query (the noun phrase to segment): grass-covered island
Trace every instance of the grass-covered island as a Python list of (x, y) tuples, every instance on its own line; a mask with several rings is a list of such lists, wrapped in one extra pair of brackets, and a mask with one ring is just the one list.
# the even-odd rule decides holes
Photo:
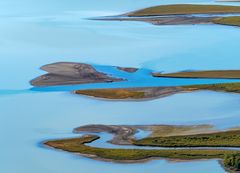
[(238, 6), (217, 5), (209, 5), (191, 4), (174, 4), (170, 5), (162, 5), (146, 8), (125, 14), (128, 16), (131, 17), (153, 16), (168, 15), (174, 15), (193, 14), (227, 14), (240, 13), (240, 7)]
[(187, 71), (171, 73), (161, 73), (155, 72), (157, 73), (152, 73), (152, 76), (155, 77), (160, 77), (177, 78), (213, 78), (230, 79), (240, 79), (240, 70), (207, 70), (205, 71)]
[[(125, 21), (123, 20), (130, 21), (142, 21), (150, 23), (157, 25), (168, 25), (191, 24), (218, 24), (235, 26), (239, 26), (240, 24), (239, 20), (240, 16), (234, 16), (236, 14), (240, 14), (240, 6), (215, 5), (211, 5), (189, 4), (173, 4), (171, 5), (163, 5), (146, 8), (138, 10), (121, 15), (121, 17), (114, 17), (100, 18), (96, 20), (118, 20)], [(232, 16), (224, 16), (225, 14), (229, 14), (234, 15)], [(198, 14), (205, 14), (201, 15)]]
[(240, 82), (238, 83), (227, 83), (211, 84), (189, 85), (185, 86), (171, 87), (173, 86), (165, 87), (154, 87), (132, 88), (110, 89), (98, 89), (78, 90), (73, 92), (76, 94), (90, 96), (98, 98), (110, 99), (123, 100), (138, 100), (153, 99), (157, 98), (164, 97), (178, 93), (185, 92), (190, 92), (200, 90), (209, 90), (214, 91), (225, 92), (240, 93)]
[(230, 17), (222, 17), (214, 19), (213, 20), (214, 23), (216, 24), (227, 25), (236, 26), (240, 26), (240, 16), (234, 16)]
[[(66, 151), (79, 154), (90, 158), (107, 161), (121, 162), (132, 163), (145, 161), (153, 159), (160, 158), (183, 160), (210, 159), (220, 159), (223, 163), (226, 168), (237, 172), (240, 168), (240, 151), (227, 148), (225, 150), (224, 147), (240, 147), (240, 130), (230, 130), (228, 131), (224, 131), (211, 133), (190, 135), (168, 136), (162, 137), (146, 138), (138, 140), (133, 140), (132, 145), (153, 146), (172, 147), (176, 147), (171, 149), (170, 148), (162, 149), (119, 149), (103, 148), (87, 146), (86, 144), (94, 141), (99, 139), (101, 137), (94, 135), (87, 135), (77, 138), (54, 140), (43, 142), (47, 146)], [(194, 149), (194, 147), (204, 147), (200, 149)], [(203, 148), (206, 147), (211, 147), (213, 146), (216, 148)], [(177, 147), (182, 147), (178, 149)]]
[(186, 86), (182, 86), (182, 88), (186, 88), (188, 90), (209, 90), (216, 91), (225, 92), (240, 93), (240, 82), (236, 82), (238, 83), (227, 83), (211, 84), (195, 85)]
[(179, 87), (145, 87), (143, 88), (130, 88), (110, 89), (95, 89), (81, 90), (77, 90), (73, 92), (76, 94), (90, 96), (107, 99), (117, 99), (121, 100), (125, 99), (130, 100), (134, 100), (149, 99), (162, 97), (174, 94), (175, 93), (181, 92), (187, 89)]

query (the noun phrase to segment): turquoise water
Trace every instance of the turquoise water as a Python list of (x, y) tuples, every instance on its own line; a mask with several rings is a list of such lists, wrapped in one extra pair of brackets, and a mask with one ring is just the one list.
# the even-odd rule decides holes
[[(156, 26), (140, 22), (94, 21), (85, 19), (91, 17), (121, 14), (131, 10), (159, 4), (176, 3), (214, 3), (214, 1), (204, 0), (173, 0), (169, 1), (145, 0), (123, 0), (119, 1), (109, 0), (98, 1), (94, 0), (49, 1), (45, 0), (40, 1), (26, 0), (19, 1), (15, 0), (4, 1), (0, 0), (1, 9), (0, 14), (0, 70), (1, 74), (0, 95), (1, 120), (0, 127), (0, 133), (2, 140), (0, 150), (0, 172), (15, 173), (24, 173), (28, 172), (41, 173), (53, 173), (86, 172), (93, 173), (100, 172), (113, 173), (117, 172), (136, 173), (155, 172), (159, 170), (165, 173), (185, 173), (200, 172), (219, 173), (224, 172), (216, 160), (174, 163), (163, 160), (156, 160), (142, 164), (119, 164), (96, 161), (78, 156), (41, 147), (40, 142), (47, 139), (67, 137), (73, 136), (72, 129), (81, 125), (92, 124), (195, 124), (211, 123), (220, 129), (239, 126), (239, 107), (240, 97), (236, 94), (231, 94), (201, 91), (192, 93), (177, 94), (166, 98), (143, 102), (114, 102), (91, 99), (86, 97), (71, 95), (68, 91), (77, 88), (87, 88), (133, 86), (180, 85), (199, 83), (231, 82), (236, 80), (210, 80), (154, 79), (148, 76), (149, 70), (166, 72), (184, 70), (227, 69), (240, 69), (238, 46), (240, 32), (239, 28), (215, 25), (173, 26)], [(58, 61), (66, 61), (83, 62), (95, 64), (99, 70), (109, 72), (113, 75), (127, 77), (129, 82), (106, 84), (100, 84), (77, 86), (42, 88), (32, 88), (28, 81), (44, 72), (37, 70), (40, 66)], [(118, 72), (112, 68), (98, 65), (132, 66), (147, 69), (132, 75)]]

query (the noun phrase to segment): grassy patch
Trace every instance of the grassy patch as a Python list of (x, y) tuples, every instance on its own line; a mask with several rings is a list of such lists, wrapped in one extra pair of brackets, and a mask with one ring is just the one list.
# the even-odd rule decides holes
[[(180, 92), (186, 91), (203, 90), (221, 91), (226, 92), (240, 93), (240, 82), (235, 82), (237, 83), (228, 83), (210, 84), (190, 85), (185, 86), (173, 87), (154, 87), (138, 88), (110, 89), (98, 89), (82, 90), (78, 90), (74, 92), (78, 94), (96, 97), (108, 99), (135, 99), (156, 98), (162, 96), (174, 94)], [(176, 132), (180, 129), (175, 129), (175, 133)], [(216, 75), (212, 73), (212, 77), (214, 75), (216, 78)], [(227, 75), (225, 75), (225, 77), (230, 77)], [(200, 75), (198, 74), (194, 75), (195, 76)], [(181, 76), (183, 76), (182, 73)], [(219, 75), (222, 76), (224, 75)]]
[[(90, 135), (77, 138), (66, 139), (49, 141), (45, 142), (45, 145), (66, 151), (70, 152), (77, 153), (87, 156), (105, 160), (117, 161), (126, 162), (136, 162), (140, 160), (154, 158), (158, 157), (162, 158), (175, 159), (187, 160), (200, 159), (222, 159), (225, 167), (234, 171), (240, 169), (240, 151), (235, 150), (213, 149), (172, 149), (161, 150), (131, 149), (120, 149), (102, 148), (86, 146), (84, 145), (100, 138), (97, 136)], [(230, 131), (207, 134), (191, 135), (169, 137), (147, 138), (141, 140), (135, 141), (134, 144), (139, 145), (139, 144), (144, 145), (165, 146), (182, 147), (205, 146), (213, 146), (217, 147), (228, 146), (240, 146), (240, 133), (239, 129), (234, 131)]]
[(151, 130), (152, 132), (150, 136), (152, 137), (156, 137), (175, 136), (184, 135), (197, 134), (207, 132), (211, 132), (209, 131), (213, 130), (211, 125), (200, 125), (186, 126), (162, 125), (159, 125), (155, 126), (151, 126)]
[(238, 6), (233, 6), (213, 5), (203, 5), (185, 4), (177, 4), (173, 5), (164, 5), (151, 7), (139, 10), (128, 14), (128, 16), (147, 16), (162, 15), (181, 14), (211, 14), (230, 13), (240, 13), (240, 7)]
[(157, 137), (150, 137), (135, 141), (134, 143), (135, 145), (150, 146), (171, 147), (240, 147), (240, 130), (233, 130), (231, 131), (221, 132), (205, 134), (187, 135), (179, 136)]
[(228, 92), (240, 93), (240, 83), (222, 83), (220, 84), (209, 84), (199, 85), (183, 86), (183, 88), (192, 89), (196, 90), (195, 89), (199, 90), (203, 89), (204, 90), (221, 91)]
[(144, 98), (144, 92), (136, 91), (131, 91), (127, 89), (91, 89), (89, 90), (79, 90), (75, 91), (76, 94), (80, 94), (84, 95), (97, 97), (101, 98), (112, 99), (137, 99)]
[(234, 16), (230, 17), (225, 17), (217, 18), (213, 20), (213, 23), (217, 24), (228, 25), (236, 26), (240, 26), (240, 16)]
[(192, 149), (186, 150), (178, 150), (174, 149), (170, 150), (155, 150), (133, 149), (114, 149), (104, 148), (90, 147), (83, 144), (91, 142), (97, 139), (96, 137), (81, 137), (79, 138), (69, 139), (50, 141), (46, 142), (45, 144), (52, 147), (66, 151), (71, 152), (94, 156), (104, 159), (108, 159), (118, 161), (134, 161), (151, 158), (152, 157), (161, 157), (175, 159), (182, 159), (186, 160), (197, 159), (205, 159), (218, 158), (223, 159), (225, 155), (237, 154), (238, 152), (237, 151), (223, 150), (196, 150)]
[(240, 78), (240, 70), (215, 70), (213, 71), (197, 71), (183, 72), (169, 73), (165, 74), (159, 73), (153, 73), (152, 75), (155, 77), (167, 77), (184, 78), (220, 78), (235, 79)]
[(236, 171), (240, 171), (240, 154), (232, 154), (228, 155), (225, 155), (224, 160), (224, 166), (232, 170)]

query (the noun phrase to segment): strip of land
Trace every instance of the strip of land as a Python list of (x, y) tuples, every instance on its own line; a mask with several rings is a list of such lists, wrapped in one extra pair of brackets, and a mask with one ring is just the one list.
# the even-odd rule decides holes
[(213, 24), (213, 20), (217, 18), (215, 17), (203, 17), (187, 16), (174, 15), (170, 16), (152, 16), (145, 18), (147, 17), (109, 17), (93, 19), (95, 20), (114, 21), (140, 21), (150, 23), (156, 25), (183, 25), (202, 24)]
[(240, 16), (233, 16), (231, 17), (224, 17), (216, 18), (212, 20), (215, 24), (227, 25), (236, 26), (240, 26)]
[(93, 83), (112, 82), (116, 82), (121, 81), (124, 79), (112, 77), (104, 73), (100, 72), (99, 72), (92, 66), (88, 64), (81, 63), (63, 62), (59, 62), (57, 63), (49, 64), (41, 67), (41, 69), (47, 72), (49, 72), (48, 73), (36, 78), (29, 82), (34, 86), (46, 86), (65, 85), (82, 84)]
[(191, 135), (187, 135), (158, 137), (149, 137), (139, 140), (135, 140), (134, 145), (148, 146), (169, 147), (240, 147), (240, 130), (231, 130), (229, 131), (224, 131), (212, 133), (199, 134)]
[(215, 0), (218, 2), (240, 2), (240, 0)]
[(98, 89), (78, 90), (73, 92), (76, 94), (88, 96), (99, 98), (117, 100), (125, 100), (129, 101), (130, 100), (134, 101), (138, 100), (155, 99), (168, 96), (179, 93), (186, 92), (191, 92), (199, 90), (206, 90), (222, 92), (239, 93), (240, 93), (240, 82), (236, 83), (228, 83), (210, 84), (192, 85), (173, 87), (172, 86), (166, 87), (146, 87), (132, 88), (110, 89)]
[[(223, 163), (226, 168), (237, 172), (240, 168), (238, 164), (240, 160), (240, 151), (238, 150), (223, 149), (222, 147), (236, 147), (240, 147), (240, 130), (231, 130), (227, 131), (222, 131), (209, 133), (190, 135), (164, 136), (166, 137), (148, 137), (143, 139), (137, 140), (132, 140), (132, 145), (152, 146), (171, 147), (182, 147), (187, 149), (115, 149), (107, 148), (91, 147), (84, 144), (89, 143), (99, 139), (101, 137), (94, 135), (90, 135), (84, 136), (77, 138), (54, 140), (44, 142), (45, 145), (58, 149), (70, 152), (77, 153), (86, 157), (106, 161), (110, 161), (128, 163), (133, 163), (145, 161), (158, 158), (174, 159), (183, 160), (208, 159), (220, 159)], [(205, 149), (203, 148), (199, 149), (195, 149), (191, 147), (216, 147), (215, 149)], [(104, 129), (105, 127), (101, 127), (100, 126), (99, 132), (102, 132), (103, 129), (107, 131), (111, 132), (111, 128)], [(97, 126), (94, 126), (92, 130), (90, 125), (88, 129), (92, 131), (97, 131)], [(217, 147), (221, 147), (218, 149)]]
[(213, 78), (230, 79), (240, 79), (240, 70), (214, 70), (210, 71), (188, 71), (172, 73), (152, 73), (152, 76), (155, 77), (159, 77), (176, 78)]
[(188, 91), (205, 90), (217, 91), (222, 92), (239, 93), (240, 93), (240, 82), (236, 82), (238, 83), (227, 83), (211, 84), (196, 85), (182, 86), (182, 88), (186, 88)]
[(229, 14), (240, 13), (240, 6), (236, 6), (216, 5), (209, 5), (189, 4), (174, 4), (172, 5), (163, 5), (146, 8), (138, 10), (125, 14), (127, 16), (132, 17), (147, 16), (174, 15), (194, 14)]
[(223, 159), (225, 155), (236, 154), (240, 153), (238, 151), (226, 150), (203, 150), (187, 149), (181, 150), (177, 149), (165, 150), (160, 150), (152, 149), (154, 150), (142, 149), (115, 149), (103, 148), (91, 147), (83, 144), (92, 142), (100, 138), (97, 136), (88, 135), (87, 137), (83, 136), (83, 137), (67, 139), (47, 141), (47, 142), (43, 143), (48, 146), (70, 152), (77, 153), (83, 155), (87, 157), (103, 160), (118, 162), (133, 162), (131, 163), (142, 161), (146, 161), (157, 157), (161, 158), (178, 159), (184, 160), (201, 159)]
[(141, 100), (150, 99), (168, 96), (177, 93), (186, 91), (187, 89), (179, 87), (146, 87), (142, 88), (132, 88), (112, 89), (95, 89), (81, 90), (77, 90), (73, 92), (76, 94), (77, 94), (95, 97), (100, 98), (108, 99), (125, 100)]
[[(172, 5), (164, 5), (156, 6), (138, 10), (125, 14), (118, 16), (108, 17), (102, 18), (98, 18), (95, 20), (109, 20), (132, 21), (141, 21), (150, 23), (156, 25), (177, 25), (200, 24), (216, 24), (236, 26), (240, 26), (240, 17), (238, 16), (240, 13), (240, 6), (213, 5), (209, 5), (187, 4), (174, 4)], [(233, 16), (223, 16), (228, 14)]]

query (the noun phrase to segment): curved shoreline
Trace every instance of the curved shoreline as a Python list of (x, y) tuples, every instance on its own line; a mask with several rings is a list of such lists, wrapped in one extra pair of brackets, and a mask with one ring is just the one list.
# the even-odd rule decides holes
[[(121, 149), (103, 148), (88, 146), (84, 144), (89, 143), (99, 139), (101, 137), (94, 135), (84, 135), (84, 136), (77, 138), (62, 139), (56, 140), (44, 141), (42, 144), (46, 147), (50, 147), (58, 150), (65, 151), (80, 155), (89, 158), (96, 160), (112, 162), (119, 163), (141, 163), (156, 159), (163, 159), (176, 162), (179, 161), (187, 161), (202, 160), (217, 159), (226, 170), (231, 170), (232, 172), (236, 172), (234, 167), (225, 167), (228, 162), (227, 158), (236, 155), (240, 155), (240, 150), (230, 150), (228, 146), (221, 148), (218, 147), (212, 148), (201, 147), (200, 149), (194, 149), (194, 147), (188, 148), (180, 148), (176, 149), (166, 148), (165, 150), (161, 149)], [(106, 130), (111, 133), (117, 133), (118, 129), (119, 131), (123, 130), (118, 128), (121, 126), (116, 126), (90, 125), (89, 127), (85, 126), (85, 130), (95, 131), (100, 132)], [(229, 130), (224, 132), (216, 132), (216, 134), (228, 133), (232, 133), (233, 131)], [(210, 136), (215, 134), (213, 133), (205, 133)], [(122, 126), (122, 128), (126, 128), (126, 126)], [(185, 139), (185, 135), (181, 137)], [(117, 130), (112, 132), (112, 129)], [(132, 134), (133, 130), (131, 133), (126, 134)], [(136, 127), (141, 127), (140, 125)], [(222, 163), (224, 159), (224, 164)]]

